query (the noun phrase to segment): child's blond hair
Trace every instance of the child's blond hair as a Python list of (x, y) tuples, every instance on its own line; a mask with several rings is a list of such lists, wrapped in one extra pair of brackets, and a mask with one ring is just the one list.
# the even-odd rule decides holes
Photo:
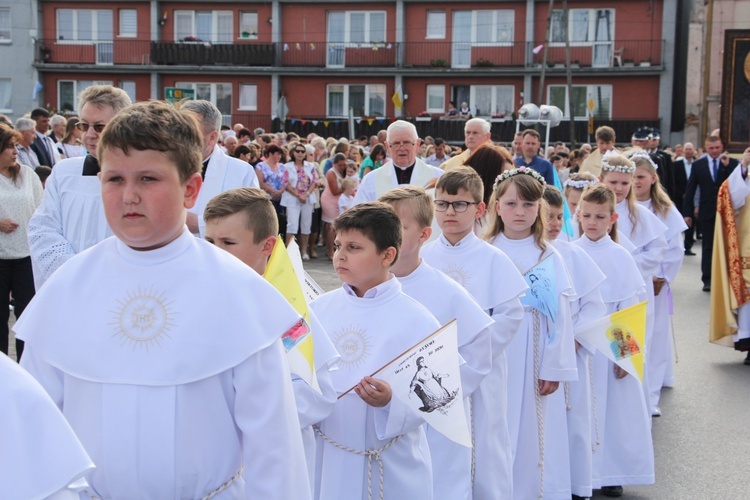
[(359, 180), (347, 177), (341, 181), (341, 188), (342, 192), (346, 191), (348, 188), (352, 187), (356, 188), (358, 185), (358, 181)]
[(531, 228), (531, 233), (534, 237), (535, 244), (543, 251), (546, 250), (544, 221), (545, 203), (543, 200), (544, 184), (530, 175), (522, 174), (517, 174), (509, 177), (504, 180), (497, 185), (490, 199), (489, 207), (493, 207), (489, 211), (490, 222), (488, 230), (485, 236), (486, 240), (490, 241), (504, 231), (504, 223), (501, 217), (497, 213), (496, 205), (499, 200), (505, 193), (511, 184), (515, 184), (519, 195), (521, 199), (532, 202), (536, 201), (540, 201), (539, 213)]
[(211, 199), (204, 210), (204, 221), (219, 219), (240, 213), (245, 215), (247, 229), (253, 232), (253, 243), (258, 244), (270, 236), (277, 236), (279, 232), (278, 218), (272, 202), (266, 193), (258, 188), (244, 187), (226, 191)]
[[(616, 210), (616, 196), (613, 190), (609, 187), (601, 183), (590, 186), (585, 189), (581, 197), (579, 204), (579, 210), (583, 202), (591, 203), (608, 206), (610, 211), (610, 215), (614, 214)], [(613, 241), (617, 242), (617, 224), (616, 220), (613, 224), (609, 234)], [(584, 234), (580, 216), (579, 218), (579, 234)]]
[(432, 199), (423, 188), (416, 186), (403, 186), (389, 191), (380, 197), (378, 201), (386, 203), (390, 205), (397, 211), (402, 207), (407, 206), (420, 228), (431, 227), (434, 215), (434, 208)]

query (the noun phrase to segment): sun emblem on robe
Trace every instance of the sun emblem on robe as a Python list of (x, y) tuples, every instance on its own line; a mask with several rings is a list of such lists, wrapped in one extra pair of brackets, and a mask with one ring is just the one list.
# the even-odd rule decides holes
[(139, 348), (147, 350), (152, 346), (160, 346), (165, 340), (171, 338), (169, 333), (174, 326), (172, 322), (173, 312), (171, 308), (172, 301), (167, 300), (164, 292), (155, 291), (153, 287), (146, 290), (139, 288), (135, 291), (127, 292), (125, 297), (117, 300), (117, 306), (113, 313), (113, 320), (110, 324), (115, 331), (112, 337), (119, 337), (122, 341), (121, 346), (129, 345), (134, 350)]
[(349, 325), (341, 330), (338, 335), (334, 338), (333, 342), (337, 349), (341, 357), (340, 362), (343, 367), (349, 369), (354, 368), (365, 362), (370, 353), (371, 347), (369, 338), (362, 329), (357, 326)]
[(445, 274), (459, 284), (464, 287), (468, 286), (469, 279), (466, 272), (461, 266), (452, 265), (442, 270), (444, 274)]

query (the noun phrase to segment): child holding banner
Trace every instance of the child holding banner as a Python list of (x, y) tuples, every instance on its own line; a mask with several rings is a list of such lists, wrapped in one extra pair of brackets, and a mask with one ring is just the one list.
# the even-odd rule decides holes
[[(211, 243), (235, 256), (260, 275), (264, 274), (269, 259), (277, 243), (279, 231), (278, 219), (274, 206), (266, 193), (257, 188), (245, 187), (230, 190), (220, 194), (209, 201), (204, 211), (205, 239)], [(291, 378), (311, 485), (314, 488), (315, 452), (315, 437), (312, 426), (330, 414), (336, 401), (336, 396), (331, 379), (330, 370), (334, 369), (338, 355), (314, 314), (311, 314), (311, 334), (314, 340), (314, 368), (319, 392), (303, 379), (304, 374), (292, 373)]]
[(393, 208), (381, 202), (367, 202), (354, 207), (339, 216), (333, 223), (335, 238), (334, 268), (344, 284), (341, 288), (325, 294), (310, 304), (341, 356), (340, 369), (332, 373), (334, 388), (340, 395), (332, 413), (318, 424), (315, 498), (327, 500), (418, 498), (433, 498), (433, 492), (429, 450), (422, 425), (424, 419), (394, 395), (389, 383), (370, 375), (434, 332), (440, 325), (426, 308), (402, 292), (400, 281), (390, 274), (391, 267), (398, 258), (402, 240), (401, 222)]
[(530, 499), (542, 494), (544, 499), (568, 499), (572, 496), (568, 445), (565, 400), (545, 397), (557, 392), (560, 382), (577, 380), (575, 347), (569, 302), (575, 295), (563, 260), (558, 252), (544, 241), (544, 219), (542, 199), (545, 182), (543, 177), (531, 168), (522, 167), (502, 173), (497, 179), (491, 201), (490, 224), (486, 238), (495, 246), (506, 253), (524, 276), (530, 289), (522, 300), (526, 311), (518, 334), (508, 347), (509, 371), (509, 425), (514, 453), (514, 498)]
[[(398, 260), (391, 270), (401, 283), (404, 292), (421, 303), (444, 325), (457, 318), (458, 338), (458, 352), (463, 361), (460, 370), (467, 420), (471, 421), (470, 397), (492, 369), (491, 332), (494, 322), (473, 299), (463, 287), (438, 270), (427, 264), (420, 256), (422, 245), (430, 238), (434, 213), (432, 198), (421, 187), (405, 186), (387, 192), (379, 200), (393, 206), (400, 218), (403, 230), (403, 242)], [(456, 443), (428, 426), (426, 430), (433, 467), (434, 491), (439, 492), (442, 497), (459, 500), (472, 498), (472, 470), (473, 450)], [(484, 439), (483, 433), (477, 436), (475, 428), (474, 438)]]
[[(596, 400), (594, 429), (596, 446), (593, 458), (593, 484), (608, 496), (622, 496), (622, 485), (654, 484), (654, 461), (650, 419), (640, 381), (609, 360), (600, 351), (594, 355), (593, 383)], [(616, 243), (618, 218), (615, 193), (604, 184), (597, 184), (584, 191), (579, 208), (579, 217), (581, 238), (573, 243), (588, 253), (607, 277), (601, 287), (601, 294), (609, 314), (639, 303), (646, 298), (646, 288), (633, 257), (628, 251)]]
[[(570, 304), (574, 327), (600, 318), (607, 313), (601, 296), (600, 287), (605, 277), (596, 264), (581, 248), (559, 238), (563, 224), (563, 198), (561, 193), (556, 187), (547, 185), (544, 190), (544, 199), (546, 203), (546, 216), (545, 233), (547, 241), (561, 254), (569, 271), (575, 292)], [(592, 417), (590, 372), (593, 368), (592, 357), (595, 352), (576, 341), (576, 357), (578, 373), (578, 380), (565, 383), (565, 393), (571, 473), (571, 487), (574, 499), (592, 497)], [(550, 398), (558, 398), (562, 397), (558, 389)]]
[(489, 374), (479, 385), (471, 399), (474, 440), (474, 478), (468, 477), (461, 484), (473, 479), (473, 498), (517, 498), (514, 491), (512, 453), (507, 417), (507, 401), (508, 373), (505, 350), (518, 330), (524, 312), (519, 299), (527, 287), (513, 264), (504, 253), (478, 238), (474, 232), (475, 222), (484, 215), (483, 183), (476, 171), (468, 167), (457, 167), (440, 177), (436, 186), (434, 204), (437, 222), (442, 232), (441, 236), (423, 247), (420, 256), (429, 264), (440, 270), (467, 290), (483, 310), (496, 321), (491, 327), (492, 368)]

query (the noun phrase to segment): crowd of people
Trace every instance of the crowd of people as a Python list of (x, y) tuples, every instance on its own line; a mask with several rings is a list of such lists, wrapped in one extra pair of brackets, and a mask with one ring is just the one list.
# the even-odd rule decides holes
[[(623, 487), (655, 483), (651, 418), (660, 416), (660, 390), (674, 384), (671, 320), (674, 280), (701, 230), (703, 290), (712, 292), (711, 340), (750, 351), (750, 294), (745, 262), (750, 254), (750, 217), (746, 217), (750, 147), (739, 161), (727, 156), (716, 133), (706, 139), (703, 152), (689, 144), (661, 149), (658, 130), (637, 129), (628, 147), (618, 148), (612, 128), (598, 128), (595, 143), (572, 150), (560, 142), (543, 151), (537, 130), (520, 130), (506, 146), (493, 142), (489, 121), (466, 117), (464, 147), (450, 146), (441, 138), (420, 138), (413, 124), (398, 120), (373, 137), (335, 139), (223, 126), (221, 113), (208, 101), (187, 101), (177, 108), (158, 101), (132, 104), (124, 90), (101, 84), (81, 92), (77, 117), (63, 118), (38, 108), (14, 124), (0, 123), (0, 347), (7, 355), (9, 310), (14, 309), (17, 365), (1, 355), (0, 415), (11, 439), (0, 448), (0, 477), (13, 498), (83, 495), (94, 498), (317, 498), (571, 499), (623, 495)], [(386, 381), (371, 374), (452, 319), (457, 319), (457, 358), (472, 447), (460, 445), (434, 429)], [(324, 257), (316, 252), (324, 247), (343, 286), (311, 301), (308, 320), (314, 346), (315, 385), (289, 368), (281, 338), (300, 335), (300, 309), (262, 278), (275, 247), (297, 240), (303, 261)], [(647, 307), (643, 343), (618, 324), (604, 353), (583, 338), (581, 327), (642, 302)], [(617, 360), (643, 355), (643, 377), (633, 376)], [(31, 407), (38, 419), (22, 418)]]

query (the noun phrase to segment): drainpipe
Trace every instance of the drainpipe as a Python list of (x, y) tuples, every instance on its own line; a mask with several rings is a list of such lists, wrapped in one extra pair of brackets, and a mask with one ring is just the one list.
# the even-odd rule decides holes
[(713, 0), (709, 0), (707, 8), (706, 23), (706, 38), (704, 52), (704, 66), (702, 99), (701, 122), (701, 142), (705, 139), (707, 132), (708, 108), (708, 99), (710, 79), (710, 59), (712, 40), (713, 6)]

